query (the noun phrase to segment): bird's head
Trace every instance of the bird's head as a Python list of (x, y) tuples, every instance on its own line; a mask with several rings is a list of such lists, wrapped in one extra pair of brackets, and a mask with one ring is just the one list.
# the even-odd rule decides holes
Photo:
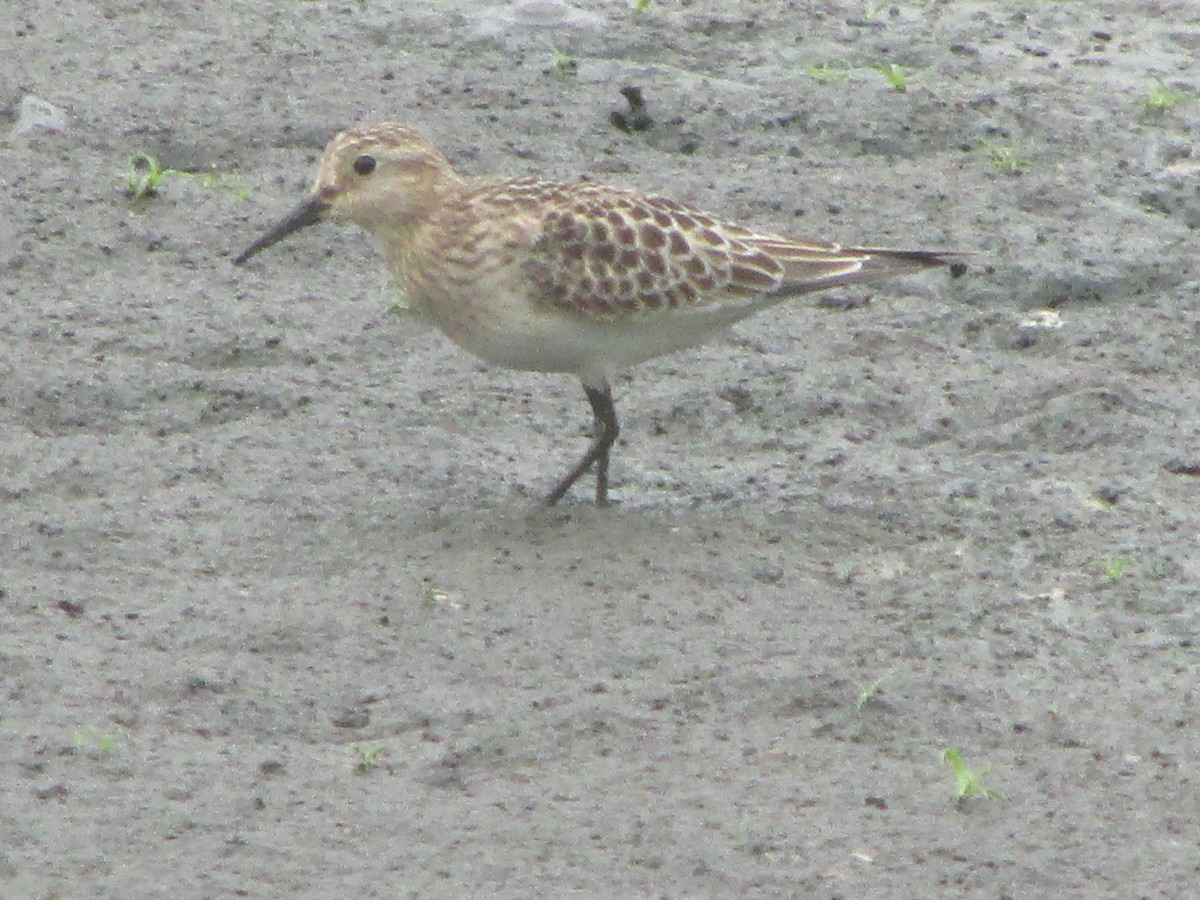
[(405, 230), (421, 220), (436, 202), (439, 189), (460, 179), (443, 155), (419, 133), (412, 129), (395, 123), (383, 123), (352, 129), (339, 134), (327, 145), (310, 196), (286, 218), (256, 241), (233, 261), (240, 264), (294, 232), (324, 219), (346, 219), (373, 233)]

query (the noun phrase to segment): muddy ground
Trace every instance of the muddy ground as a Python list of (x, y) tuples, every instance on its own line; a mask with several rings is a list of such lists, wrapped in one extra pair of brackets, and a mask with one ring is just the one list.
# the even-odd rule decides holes
[[(0, 894), (6, 897), (930, 897), (1184, 897), (1200, 879), (1197, 805), (1200, 427), (1200, 239), (1200, 17), (1193, 2), (653, 2), (641, 13), (624, 2), (17, 2), (0, 27), (0, 747)], [(553, 513), (535, 503), (586, 446), (587, 406), (572, 379), (487, 369), (399, 310), (375, 247), (352, 227), (316, 227), (237, 270), (228, 259), (302, 198), (323, 143), (345, 125), (384, 117), (422, 126), (463, 171), (594, 177), (662, 192), (733, 218), (811, 238), (973, 251), (971, 271), (957, 280), (938, 272), (801, 300), (746, 321), (731, 338), (637, 368), (615, 386), (625, 432), (613, 463), (615, 508), (594, 510), (584, 483)], [(170, 175), (137, 205), (122, 194), (134, 152), (209, 178)], [(641, 85), (657, 127), (626, 134), (610, 121), (624, 85)], [(999, 795), (956, 801), (950, 747)], [(59, 109), (57, 128), (28, 126), (28, 97)], [(901, 65), (902, 93), (873, 65)]]

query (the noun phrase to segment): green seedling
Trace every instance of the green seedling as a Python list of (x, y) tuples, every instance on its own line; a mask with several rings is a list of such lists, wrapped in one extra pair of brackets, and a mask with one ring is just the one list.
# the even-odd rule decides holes
[(1110, 559), (1097, 561), (1097, 565), (1104, 576), (1111, 584), (1115, 584), (1121, 580), (1127, 572), (1129, 568), (1134, 562), (1131, 558), (1124, 556), (1118, 556)]
[(631, 0), (631, 6), (634, 11), (638, 13), (642, 13), (648, 11), (652, 4), (652, 0)]
[(578, 70), (578, 62), (567, 53), (556, 48), (551, 48), (551, 55), (553, 68), (556, 73), (560, 75), (574, 75)]
[(860, 686), (856, 702), (857, 709), (861, 710), (876, 698), (880, 692), (880, 688), (884, 681), (890, 677), (891, 671), (885, 673), (873, 682), (864, 686)]
[(416, 582), (418, 603), (422, 609), (430, 610), (437, 606), (448, 606), (456, 608), (461, 605), (457, 596), (437, 586), (430, 577), (416, 574), (409, 566), (404, 566), (406, 573)]
[(988, 799), (999, 799), (1001, 794), (983, 785), (983, 779), (991, 769), (987, 768), (977, 773), (966, 765), (957, 749), (953, 748), (946, 748), (942, 753), (942, 759), (950, 765), (955, 775), (955, 802), (961, 804), (973, 798)]
[(1160, 117), (1173, 108), (1190, 99), (1187, 92), (1170, 88), (1162, 78), (1155, 78), (1149, 87), (1147, 96), (1144, 102), (1144, 112), (1147, 117), (1153, 118)]
[(130, 157), (129, 168), (126, 174), (127, 195), (130, 200), (135, 203), (154, 195), (162, 182), (167, 176), (185, 174), (177, 170), (162, 167), (156, 158), (144, 152), (139, 152)]
[(121, 725), (114, 725), (107, 729), (92, 725), (88, 725), (75, 732), (74, 737), (75, 746), (80, 749), (89, 750), (95, 750), (105, 753), (110, 752), (126, 742), (128, 733)]
[(909, 68), (893, 63), (878, 63), (871, 67), (882, 74), (894, 90), (901, 92), (907, 92)]
[(424, 577), (419, 580), (419, 600), (420, 606), (424, 609), (432, 609), (438, 601), (446, 596), (445, 592), (436, 587), (431, 579)]
[(126, 193), (131, 202), (137, 203), (154, 195), (167, 176), (193, 178), (205, 188), (227, 191), (244, 200), (250, 198), (251, 190), (237, 175), (214, 171), (199, 173), (163, 167), (156, 157), (144, 152), (139, 152), (131, 156), (126, 174)]
[(824, 85), (848, 80), (853, 70), (847, 65), (840, 63), (823, 62), (819, 64), (807, 66), (805, 70), (809, 77), (818, 83)]
[(980, 146), (985, 152), (996, 167), (1006, 175), (1016, 175), (1029, 166), (1028, 161), (1018, 155), (1014, 148), (1001, 146), (985, 139), (980, 139)]
[(378, 768), (387, 748), (382, 744), (371, 744), (361, 743), (353, 745), (353, 749), (356, 755), (355, 773), (362, 775), (368, 774)]

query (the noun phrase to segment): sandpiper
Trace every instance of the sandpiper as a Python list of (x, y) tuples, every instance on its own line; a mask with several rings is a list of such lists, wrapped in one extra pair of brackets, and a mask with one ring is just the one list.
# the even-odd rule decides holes
[(594, 468), (596, 505), (607, 505), (609, 456), (619, 431), (609, 379), (625, 367), (706, 341), (739, 320), (796, 295), (942, 266), (961, 272), (962, 264), (954, 253), (863, 248), (799, 240), (735, 224), (666, 198), (595, 183), (462, 176), (419, 132), (394, 122), (353, 128), (336, 136), (326, 149), (310, 196), (298, 208), (233, 260), (238, 265), (292, 233), (326, 218), (348, 219), (374, 235), (411, 306), (457, 344), (492, 365), (522, 370), (571, 373), (579, 377), (594, 415), (594, 432), (588, 451), (545, 498), (549, 506), (559, 501), (583, 474)]

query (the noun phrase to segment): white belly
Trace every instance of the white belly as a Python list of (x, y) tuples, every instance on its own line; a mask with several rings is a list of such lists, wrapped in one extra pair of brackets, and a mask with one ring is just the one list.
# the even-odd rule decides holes
[(578, 315), (556, 308), (535, 308), (526, 302), (507, 302), (495, 297), (450, 304), (431, 298), (411, 297), (413, 308), (461, 347), (492, 365), (520, 370), (573, 373), (586, 379), (590, 376), (609, 377), (616, 372), (652, 358), (700, 344), (728, 328), (732, 324), (771, 303), (761, 298), (754, 304), (711, 305), (702, 309), (663, 310), (609, 319)]

